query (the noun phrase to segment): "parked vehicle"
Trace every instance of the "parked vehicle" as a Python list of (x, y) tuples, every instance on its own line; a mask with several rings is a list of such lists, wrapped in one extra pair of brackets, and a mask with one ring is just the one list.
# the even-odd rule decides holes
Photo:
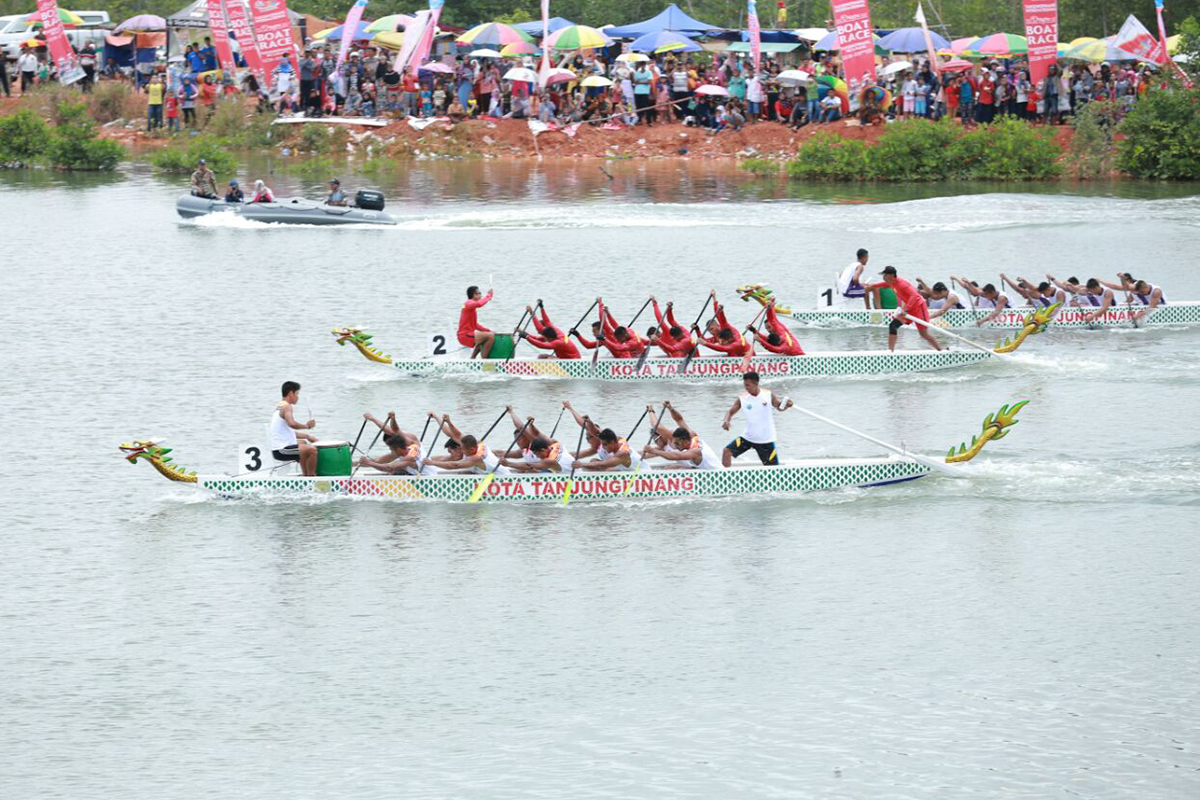
[[(104, 38), (110, 31), (111, 21), (108, 11), (74, 11), (85, 20), (86, 25), (64, 30), (68, 40), (77, 51), (81, 49), (90, 41), (100, 50), (104, 45)], [(28, 15), (10, 15), (0, 17), (0, 49), (7, 60), (14, 60), (19, 56), (21, 44), (37, 35), (37, 30), (32, 23), (23, 20)]]

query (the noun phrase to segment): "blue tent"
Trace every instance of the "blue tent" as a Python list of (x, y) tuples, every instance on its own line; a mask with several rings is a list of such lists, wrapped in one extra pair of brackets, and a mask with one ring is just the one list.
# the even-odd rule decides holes
[[(541, 20), (536, 20), (528, 22), (516, 24), (511, 26), (521, 31), (536, 37), (540, 37), (542, 30), (542, 24)], [(553, 17), (548, 20), (548, 29), (551, 34), (563, 28), (575, 25), (576, 23), (561, 17)]]
[(720, 26), (711, 25), (692, 18), (673, 3), (656, 16), (644, 21), (623, 26), (605, 29), (604, 33), (611, 38), (636, 38), (663, 30), (671, 30), (695, 34), (715, 30), (721, 30)]

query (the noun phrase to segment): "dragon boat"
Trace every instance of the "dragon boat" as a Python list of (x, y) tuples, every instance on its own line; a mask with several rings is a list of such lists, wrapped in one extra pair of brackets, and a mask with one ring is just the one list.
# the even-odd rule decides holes
[(778, 466), (740, 466), (711, 470), (683, 469), (646, 469), (639, 472), (608, 472), (570, 477), (559, 474), (494, 475), (451, 473), (415, 476), (370, 472), (306, 477), (258, 471), (234, 475), (198, 475), (172, 464), (172, 451), (159, 439), (139, 440), (119, 445), (130, 464), (145, 460), (170, 481), (193, 485), (207, 495), (223, 498), (289, 498), (338, 497), (404, 501), (515, 503), (553, 503), (561, 501), (569, 483), (574, 502), (717, 498), (736, 496), (798, 496), (813, 492), (850, 488), (871, 488), (912, 481), (935, 473), (966, 478), (967, 470), (954, 466), (972, 460), (988, 442), (1003, 438), (1018, 421), (1015, 416), (1028, 401), (1021, 401), (986, 417), (980, 434), (950, 450), (941, 461), (918, 455), (865, 458), (825, 458), (788, 461)]
[[(492, 359), (470, 359), (445, 352), (445, 336), (432, 337), (442, 342), (427, 357), (415, 359), (395, 359), (378, 349), (372, 342), (373, 336), (360, 328), (346, 327), (331, 330), (338, 345), (350, 345), (371, 362), (389, 365), (400, 372), (414, 376), (492, 375), (531, 378), (619, 381), (698, 380), (724, 380), (741, 375), (747, 368), (772, 379), (819, 377), (863, 377), (913, 373), (967, 366), (994, 358), (987, 349), (890, 351), (882, 350), (812, 352), (802, 356), (755, 355), (746, 367), (742, 357), (722, 356), (697, 356), (682, 370), (683, 358), (649, 357), (639, 367), (636, 359), (599, 358), (594, 362), (590, 359), (522, 358), (511, 356), (511, 342), (504, 333), (498, 336)], [(1044, 323), (1037, 323), (996, 347), (994, 352), (1004, 354), (1016, 349), (1027, 337), (1044, 329)], [(496, 357), (498, 350), (510, 355)]]
[(201, 198), (189, 194), (179, 197), (176, 206), (180, 218), (189, 219), (217, 213), (227, 213), (258, 222), (269, 223), (316, 225), (345, 225), (349, 224), (396, 225), (396, 219), (383, 211), (383, 204), (378, 202), (378, 208), (366, 208), (355, 206), (332, 206), (303, 198), (283, 198), (271, 203), (227, 203), (221, 200)]
[[(1000, 330), (1026, 330), (1040, 317), (1043, 325), (1052, 322), (1055, 328), (1081, 329), (1126, 328), (1133, 326), (1132, 317), (1145, 307), (1138, 305), (1120, 305), (1109, 308), (1102, 318), (1089, 322), (1084, 318), (1096, 309), (1084, 307), (1063, 306), (1051, 315), (1041, 308), (1019, 307), (1006, 310), (981, 327)], [(776, 309), (779, 314), (801, 323), (816, 327), (876, 327), (890, 322), (895, 309), (868, 309), (856, 307), (799, 310), (777, 303)], [(1163, 327), (1200, 324), (1200, 301), (1186, 301), (1161, 305), (1137, 322), (1138, 326)], [(990, 309), (952, 309), (930, 323), (940, 328), (978, 330), (977, 320), (990, 313)], [(743, 301), (754, 301), (764, 305), (773, 299), (773, 290), (759, 284), (741, 286), (737, 290)]]

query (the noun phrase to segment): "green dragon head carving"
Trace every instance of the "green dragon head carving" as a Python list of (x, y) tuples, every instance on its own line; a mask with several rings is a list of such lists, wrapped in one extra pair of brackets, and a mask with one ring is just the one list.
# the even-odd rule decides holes
[(195, 472), (188, 472), (170, 463), (172, 459), (167, 455), (172, 452), (170, 448), (160, 447), (162, 439), (150, 439), (146, 440), (137, 440), (131, 443), (124, 443), (119, 446), (120, 451), (129, 454), (124, 457), (131, 463), (135, 463), (139, 460), (148, 460), (160, 474), (172, 481), (188, 483), (195, 483), (197, 479)]
[(745, 303), (754, 300), (764, 307), (768, 307), (773, 300), (776, 302), (776, 312), (783, 314), (787, 314), (791, 313), (791, 309), (787, 306), (779, 305), (777, 300), (774, 296), (772, 290), (765, 285), (761, 284), (738, 286), (737, 291)]
[(1008, 429), (1017, 424), (1016, 415), (1030, 401), (1024, 400), (1010, 406), (1004, 405), (994, 414), (989, 414), (983, 422), (981, 435), (972, 437), (971, 447), (967, 447), (965, 443), (961, 444), (957, 450), (953, 447), (950, 448), (945, 459), (946, 463), (961, 463), (973, 459), (983, 448), (988, 441), (996, 440), (1006, 437)]
[(1010, 339), (1006, 337), (1004, 341), (993, 350), (998, 353), (1009, 353), (1015, 351), (1029, 336), (1045, 332), (1056, 310), (1060, 307), (1061, 303), (1055, 303), (1050, 306), (1039, 308), (1026, 315), (1023, 321), (1024, 327), (1016, 337)]
[(331, 331), (335, 337), (338, 345), (343, 346), (348, 343), (352, 345), (370, 361), (388, 364), (392, 363), (391, 357), (374, 348), (371, 344), (372, 336), (359, 328), (347, 327), (343, 328), (336, 328)]

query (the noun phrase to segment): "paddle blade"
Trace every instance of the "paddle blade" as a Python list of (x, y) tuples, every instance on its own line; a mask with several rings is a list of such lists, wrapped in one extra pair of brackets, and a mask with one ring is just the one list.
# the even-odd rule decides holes
[(562, 502), (564, 506), (568, 505), (570, 497), (574, 488), (574, 479), (568, 481), (563, 495)]
[(494, 479), (494, 473), (490, 472), (482, 479), (481, 479), (469, 497), (467, 503), (475, 503), (479, 501)]

